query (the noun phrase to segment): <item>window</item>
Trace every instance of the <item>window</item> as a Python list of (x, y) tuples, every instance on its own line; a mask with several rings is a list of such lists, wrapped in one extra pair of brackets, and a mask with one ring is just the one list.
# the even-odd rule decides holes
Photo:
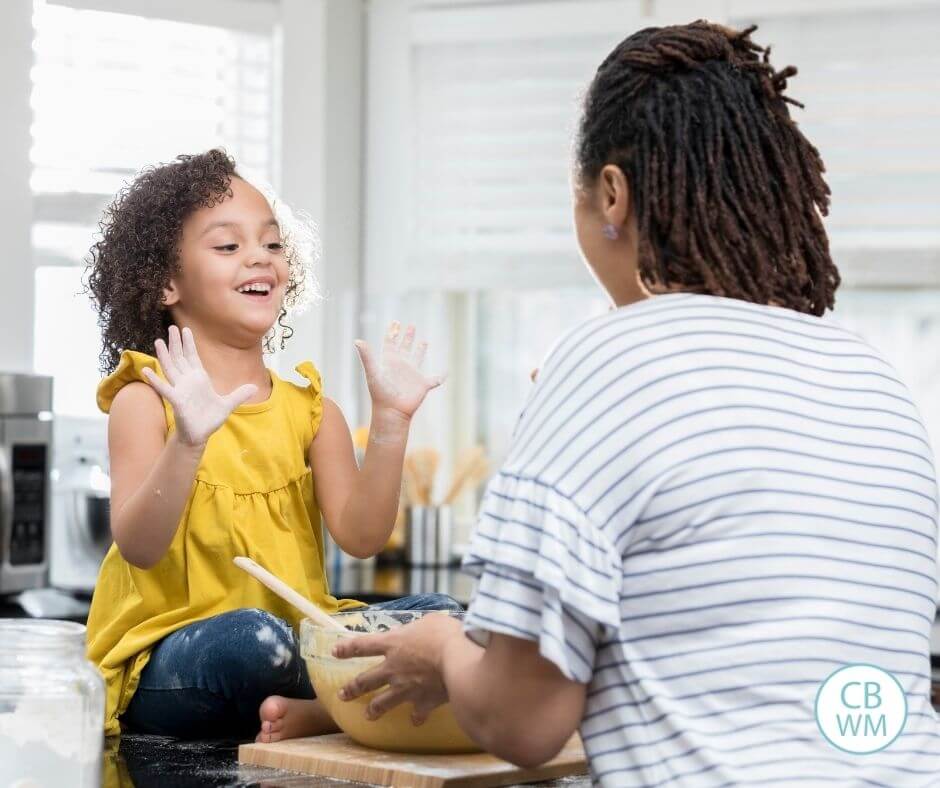
[(494, 457), (503, 457), (508, 451), (510, 438), (518, 413), (531, 385), (530, 374), (553, 342), (571, 326), (592, 316), (604, 314), (608, 308), (607, 300), (596, 286), (576, 288), (556, 288), (509, 292), (494, 290), (481, 295), (478, 306), (479, 321), (477, 333), (480, 348), (477, 392), (478, 400), (478, 435)]
[[(940, 55), (933, 43), (940, 21), (940, 8), (895, 2), (882, 8), (825, 9), (790, 14), (753, 12), (731, 18), (730, 25), (737, 27), (758, 23), (757, 40), (772, 44), (772, 58), (777, 69), (794, 62), (800, 71), (790, 82), (786, 94), (806, 104), (806, 110), (792, 109), (795, 120), (822, 153), (832, 194), (832, 208), (826, 224), (838, 263), (847, 267), (851, 284), (920, 284), (905, 277), (904, 270), (926, 259), (940, 264), (940, 154), (935, 143), (940, 136), (940, 117), (934, 97), (940, 73)], [(934, 276), (921, 283), (938, 284)], [(884, 258), (885, 252), (893, 253), (891, 261)]]
[[(641, 23), (640, 3), (621, 0), (577, 2), (436, 3), (404, 0), (393, 3), (374, 3), (370, 7), (366, 183), (367, 191), (364, 278), (365, 321), (378, 326), (393, 315), (424, 327), (433, 342), (428, 367), (449, 372), (449, 384), (424, 407), (412, 431), (412, 444), (430, 444), (441, 452), (445, 470), (465, 447), (482, 442), (493, 459), (500, 462), (534, 368), (559, 332), (607, 307), (579, 259), (572, 232), (567, 162), (581, 95), (599, 59), (619, 39), (609, 20)], [(461, 515), (464, 537), (473, 517), (472, 501), (464, 500)], [(696, 3), (702, 14), (714, 4)]]
[(34, 66), (32, 72), (32, 109), (31, 188), (34, 204), (32, 239), (36, 281), (34, 368), (37, 373), (55, 376), (55, 412), (83, 416), (97, 414), (94, 397), (100, 342), (90, 301), (80, 293), (84, 259), (96, 236), (101, 211), (118, 189), (142, 167), (222, 144), (238, 161), (271, 181), (276, 175), (276, 122), (275, 45), (273, 25), (238, 25), (238, 5), (233, 3), (224, 17), (228, 28), (81, 8), (39, 0), (34, 5)]

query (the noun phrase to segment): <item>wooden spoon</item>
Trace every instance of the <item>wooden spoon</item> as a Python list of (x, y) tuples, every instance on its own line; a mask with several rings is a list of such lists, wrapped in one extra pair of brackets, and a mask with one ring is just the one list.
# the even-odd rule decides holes
[(297, 592), (277, 577), (248, 557), (238, 556), (233, 559), (234, 564), (249, 574), (268, 588), (274, 593), (302, 612), (308, 617), (324, 628), (347, 631), (345, 627), (330, 616), (309, 600)]

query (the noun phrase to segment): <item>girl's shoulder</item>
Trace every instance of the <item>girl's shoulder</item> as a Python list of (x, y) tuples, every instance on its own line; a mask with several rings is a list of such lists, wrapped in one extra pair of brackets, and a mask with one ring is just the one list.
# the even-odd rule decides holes
[(309, 360), (296, 365), (294, 370), (307, 381), (305, 385), (281, 378), (281, 382), (290, 400), (289, 412), (300, 415), (303, 432), (312, 429), (309, 439), (316, 435), (323, 413), (322, 379), (318, 368)]
[(284, 381), (294, 389), (302, 393), (305, 397), (312, 398), (319, 398), (322, 394), (322, 379), (319, 371), (313, 363), (309, 360), (296, 365), (294, 369), (300, 375), (307, 381), (306, 385), (299, 385), (290, 381)]
[[(282, 378), (272, 369), (272, 375), (277, 378), (276, 386), (284, 395), (272, 396), (269, 402), (240, 406), (232, 412), (236, 415), (251, 415), (264, 412), (275, 413), (280, 409), (275, 404), (281, 400), (291, 422), (296, 422), (297, 433), (304, 436), (307, 446), (316, 434), (323, 414), (322, 383), (320, 372), (311, 361), (304, 361), (295, 367), (296, 372), (306, 381), (305, 385)], [(96, 398), (99, 409), (108, 414), (117, 395), (128, 383), (139, 382), (150, 385), (143, 373), (144, 368), (150, 368), (162, 379), (166, 380), (157, 358), (139, 351), (126, 350), (122, 353), (116, 369), (98, 383)], [(169, 403), (163, 400), (164, 410), (168, 428), (172, 428), (175, 422), (173, 411)]]
[(124, 350), (121, 355), (118, 366), (108, 375), (99, 382), (96, 394), (97, 405), (102, 412), (109, 413), (114, 400), (120, 390), (130, 382), (142, 382), (150, 386), (143, 374), (143, 369), (150, 368), (160, 377), (164, 377), (158, 361), (155, 357), (138, 351)]

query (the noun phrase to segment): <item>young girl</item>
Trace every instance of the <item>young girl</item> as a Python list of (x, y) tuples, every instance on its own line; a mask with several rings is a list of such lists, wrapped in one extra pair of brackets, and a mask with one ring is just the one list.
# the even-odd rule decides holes
[[(236, 555), (250, 556), (329, 613), (363, 604), (331, 596), (325, 572), (320, 515), (342, 550), (360, 558), (374, 555), (385, 545), (395, 520), (409, 423), (428, 391), (442, 382), (419, 372), (427, 345), (393, 323), (385, 338), (381, 362), (374, 359), (366, 343), (357, 343), (372, 400), (370, 438), (362, 468), (357, 468), (349, 429), (337, 405), (322, 395), (320, 376), (310, 361), (296, 366), (307, 386), (286, 382), (264, 365), (263, 349), (271, 350), (275, 322), (290, 336), (282, 320), (310, 286), (313, 237), (285, 206), (267, 198), (237, 173), (233, 160), (220, 150), (212, 150), (145, 171), (115, 199), (102, 224), (103, 236), (91, 252), (89, 284), (99, 312), (104, 344), (101, 363), (108, 374), (98, 387), (98, 407), (108, 413), (113, 544), (102, 565), (88, 621), (88, 652), (107, 682), (106, 734), (118, 734), (122, 728), (183, 737), (254, 735), (265, 741), (335, 729), (313, 694), (292, 630), (300, 618), (296, 611), (232, 564)], [(385, 605), (401, 608), (459, 608), (449, 597), (427, 594)]]

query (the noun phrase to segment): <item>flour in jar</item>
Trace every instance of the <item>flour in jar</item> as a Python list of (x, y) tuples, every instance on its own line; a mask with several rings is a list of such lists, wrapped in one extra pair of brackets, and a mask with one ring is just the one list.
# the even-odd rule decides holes
[[(99, 786), (101, 777), (101, 728), (89, 728), (87, 714), (82, 700), (73, 696), (59, 697), (20, 697), (14, 711), (0, 712), (0, 787), (15, 786), (19, 788), (58, 788), (64, 785), (85, 787)], [(5, 706), (0, 698), (0, 710)]]

